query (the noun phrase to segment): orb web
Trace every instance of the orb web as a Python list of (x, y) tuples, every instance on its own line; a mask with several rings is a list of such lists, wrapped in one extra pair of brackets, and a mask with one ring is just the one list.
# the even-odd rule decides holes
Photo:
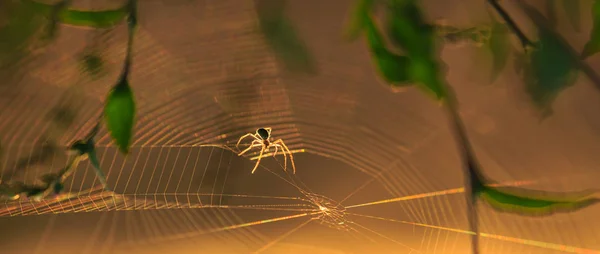
[[(443, 116), (437, 107), (414, 91), (392, 94), (378, 86), (364, 56), (349, 57), (357, 48), (338, 48), (332, 40), (322, 39), (331, 25), (302, 30), (313, 44), (320, 69), (317, 77), (303, 77), (284, 72), (256, 29), (256, 20), (252, 4), (233, 1), (200, 4), (170, 5), (157, 1), (146, 6), (141, 12), (154, 19), (143, 19), (136, 40), (134, 71), (131, 82), (136, 95), (139, 115), (131, 154), (126, 158), (118, 153), (105, 129), (98, 134), (98, 151), (101, 165), (114, 192), (102, 191), (90, 166), (84, 162), (68, 181), (65, 194), (39, 203), (21, 200), (0, 205), (0, 215), (17, 217), (56, 213), (108, 212), (114, 214), (109, 225), (112, 239), (104, 246), (115, 253), (136, 250), (151, 253), (167, 245), (184, 254), (199, 247), (216, 252), (331, 253), (346, 251), (393, 253), (464, 253), (469, 243), (460, 167), (456, 160), (436, 156), (451, 150), (450, 136), (446, 133)], [(17, 179), (32, 182), (40, 175), (64, 166), (65, 156), (59, 147), (83, 136), (101, 112), (103, 97), (119, 73), (125, 39), (124, 26), (102, 34), (106, 42), (99, 50), (106, 64), (105, 75), (94, 79), (82, 74), (78, 59), (79, 53), (88, 50), (90, 38), (97, 38), (98, 33), (63, 29), (68, 38), (63, 36), (44, 53), (13, 94), (1, 97), (0, 111), (3, 157), (2, 182)], [(482, 253), (599, 253), (598, 230), (579, 229), (587, 223), (585, 214), (561, 215), (543, 220), (496, 213), (482, 205)], [(264, 156), (256, 174), (249, 173), (256, 160), (258, 150), (244, 157), (237, 156), (234, 146), (240, 136), (264, 127), (272, 127), (274, 139), (282, 138), (293, 152), (298, 170), (296, 176), (284, 170), (282, 156)], [(63, 120), (54, 118), (57, 108), (68, 108), (76, 117), (66, 128)], [(541, 187), (542, 179), (515, 179), (504, 183)], [(58, 147), (40, 155), (43, 140), (52, 140)], [(342, 21), (342, 11), (331, 14)]]

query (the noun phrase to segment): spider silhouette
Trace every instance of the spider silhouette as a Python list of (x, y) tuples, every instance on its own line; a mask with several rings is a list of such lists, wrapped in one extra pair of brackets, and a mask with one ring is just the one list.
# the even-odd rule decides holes
[(287, 160), (289, 155), (292, 166), (294, 175), (296, 170), (292, 153), (281, 138), (274, 141), (271, 140), (271, 128), (258, 128), (255, 133), (248, 133), (239, 138), (236, 147), (238, 147), (242, 140), (248, 137), (254, 138), (250, 145), (244, 150), (237, 155), (240, 156), (246, 153), (252, 149), (256, 147), (260, 147), (261, 149), (256, 163), (251, 173), (253, 174), (259, 166), (262, 157), (265, 152), (270, 150), (270, 148), (274, 148), (273, 158), (277, 153), (280, 148), (284, 156), (284, 171), (287, 171)]

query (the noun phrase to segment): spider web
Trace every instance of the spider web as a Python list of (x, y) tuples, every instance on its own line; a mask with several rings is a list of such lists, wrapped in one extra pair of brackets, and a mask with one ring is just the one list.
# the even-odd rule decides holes
[[(314, 47), (320, 68), (318, 77), (304, 77), (283, 72), (256, 29), (256, 19), (251, 2), (230, 1), (186, 3), (179, 1), (168, 4), (158, 1), (141, 5), (142, 22), (136, 41), (132, 82), (138, 105), (138, 120), (131, 154), (125, 159), (111, 143), (106, 130), (101, 130), (97, 138), (99, 158), (112, 192), (101, 191), (93, 170), (84, 162), (66, 184), (66, 195), (36, 203), (22, 200), (4, 203), (0, 208), (0, 215), (24, 222), (33, 215), (90, 213), (97, 212), (99, 220), (87, 243), (74, 248), (72, 253), (197, 253), (199, 249), (208, 253), (466, 253), (469, 243), (460, 165), (450, 152), (454, 148), (442, 114), (429, 100), (412, 91), (394, 95), (376, 85), (365, 54), (353, 57), (362, 45), (341, 47), (325, 34), (341, 30), (341, 25), (324, 25), (317, 29), (301, 29)], [(86, 31), (64, 28), (58, 41), (42, 54), (35, 57), (27, 75), (12, 87), (3, 87), (0, 111), (3, 157), (2, 182), (18, 179), (29, 183), (48, 171), (56, 171), (67, 162), (61, 148), (40, 155), (40, 142), (49, 138), (62, 146), (85, 135), (101, 112), (103, 98), (120, 71), (125, 45), (124, 26), (108, 32)], [(589, 220), (597, 209), (591, 208), (571, 215), (556, 215), (540, 219), (497, 213), (482, 205), (480, 215), (483, 253), (600, 253), (598, 222)], [(572, 170), (567, 177), (545, 164), (543, 171), (526, 164), (527, 173), (499, 163), (503, 157), (517, 158), (520, 153), (493, 155), (492, 147), (505, 138), (483, 138), (488, 125), (474, 109), (465, 113), (465, 120), (476, 123), (474, 137), (483, 162), (492, 177), (504, 184), (554, 190), (593, 186), (589, 172)], [(239, 137), (260, 127), (272, 127), (274, 139), (282, 138), (294, 153), (297, 175), (284, 171), (282, 156), (264, 157), (256, 173), (250, 175), (257, 153), (241, 158), (231, 149)], [(95, 80), (82, 75), (77, 56), (90, 48), (89, 40), (106, 40), (98, 49), (105, 61), (106, 75)], [(72, 124), (64, 129), (64, 119), (56, 120), (56, 108), (68, 108), (75, 116)], [(44, 232), (35, 250), (50, 248), (56, 237)], [(343, 13), (323, 4), (336, 20), (343, 20)], [(310, 23), (297, 22), (301, 28)]]

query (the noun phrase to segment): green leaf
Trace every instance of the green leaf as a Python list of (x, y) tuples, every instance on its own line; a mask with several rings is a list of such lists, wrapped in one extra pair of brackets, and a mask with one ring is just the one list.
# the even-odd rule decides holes
[(433, 96), (438, 100), (446, 99), (446, 85), (444, 79), (440, 77), (440, 73), (438, 64), (435, 60), (429, 59), (419, 58), (411, 59), (412, 61), (410, 72), (411, 80), (414, 80), (423, 91)]
[(127, 11), (122, 8), (116, 10), (94, 11), (69, 10), (65, 10), (60, 13), (59, 18), (63, 24), (66, 24), (74, 26), (78, 26), (96, 28), (109, 28), (114, 26), (124, 20), (127, 15)]
[(538, 43), (538, 48), (534, 49), (530, 54), (530, 64), (528, 74), (531, 78), (527, 83), (526, 90), (533, 102), (546, 116), (552, 112), (551, 105), (557, 96), (565, 89), (573, 85), (576, 79), (576, 73), (575, 63), (567, 48), (556, 38), (549, 32), (540, 29), (540, 40)]
[[(58, 18), (60, 23), (75, 26), (95, 28), (110, 28), (123, 21), (128, 14), (128, 12), (125, 7), (112, 10), (90, 11), (79, 10), (64, 8), (58, 12)], [(41, 3), (36, 1), (29, 0), (27, 3), (39, 13), (48, 16), (52, 15), (54, 5)]]
[(395, 54), (388, 50), (381, 34), (371, 18), (367, 17), (364, 21), (364, 28), (367, 41), (371, 54), (372, 58), (375, 63), (379, 73), (388, 84), (394, 87), (406, 86), (411, 85), (410, 80), (410, 60), (408, 57)]
[(600, 51), (600, 0), (595, 0), (592, 9), (593, 27), (590, 34), (590, 40), (586, 43), (582, 52), (582, 57), (585, 58), (592, 56)]
[(298, 72), (308, 74), (315, 74), (317, 71), (315, 60), (296, 30), (289, 19), (284, 15), (283, 11), (284, 3), (280, 0), (275, 1), (261, 0), (257, 4), (257, 10), (260, 28), (267, 42), (271, 47), (275, 54), (284, 65), (287, 70), (293, 72)]
[(349, 41), (353, 41), (357, 39), (361, 35), (364, 30), (366, 25), (371, 21), (370, 14), (373, 8), (374, 4), (374, 0), (356, 0), (356, 3), (354, 9), (349, 17), (349, 21), (347, 25), (345, 30), (344, 35)]
[(425, 58), (430, 58), (435, 52), (435, 42), (436, 36), (434, 26), (427, 23), (422, 14), (416, 0), (395, 0), (388, 5), (387, 22), (387, 28), (390, 39), (394, 44), (403, 50), (412, 58), (416, 57)]
[(580, 1), (566, 0), (562, 0), (563, 6), (564, 9), (569, 20), (571, 25), (576, 32), (580, 32), (581, 30), (581, 24)]
[(136, 108), (133, 94), (126, 76), (125, 74), (109, 94), (106, 103), (104, 110), (104, 115), (106, 122), (107, 128), (118, 147), (122, 153), (127, 154), (129, 150), (129, 148), (133, 134), (133, 130), (135, 119)]
[(376, 64), (378, 70), (381, 75), (390, 86), (397, 87), (401, 87), (413, 85), (410, 82), (410, 60), (408, 57), (394, 54), (386, 50), (387, 51), (372, 51), (373, 58)]
[(397, 0), (392, 2), (388, 5), (387, 22), (387, 27), (390, 39), (394, 45), (403, 50), (411, 60), (409, 72), (410, 79), (418, 84), (421, 89), (430, 94), (433, 94), (436, 99), (440, 100), (446, 98), (445, 82), (441, 74), (441, 67), (438, 63), (439, 59), (436, 55), (436, 47), (435, 42), (436, 36), (434, 27), (426, 22), (415, 0)]
[(563, 194), (555, 193), (551, 194), (539, 191), (526, 190), (517, 188), (498, 188), (486, 186), (478, 192), (480, 198), (486, 201), (490, 206), (496, 210), (504, 212), (515, 213), (531, 216), (542, 216), (557, 213), (573, 212), (584, 208), (599, 202), (598, 198), (594, 197), (593, 193), (587, 192)]
[(491, 51), (493, 60), (492, 65), (493, 65), (492, 69), (491, 82), (494, 82), (505, 67), (508, 61), (508, 57), (510, 52), (510, 48), (509, 31), (505, 25), (494, 21), (491, 31), (491, 35), (489, 41), (489, 47)]

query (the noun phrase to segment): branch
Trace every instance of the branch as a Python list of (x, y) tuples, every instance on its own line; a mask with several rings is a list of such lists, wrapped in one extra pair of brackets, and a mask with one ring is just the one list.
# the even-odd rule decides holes
[(551, 29), (551, 24), (548, 24), (544, 17), (531, 6), (521, 1), (517, 1), (519, 5), (523, 10), (529, 18), (539, 29), (543, 29), (554, 37), (560, 43), (562, 47), (566, 49), (571, 58), (578, 69), (582, 71), (594, 84), (597, 89), (600, 90), (600, 76), (595, 72), (593, 68), (589, 66), (586, 62), (582, 60), (579, 53), (571, 47), (569, 43), (558, 33)]
[(480, 171), (478, 161), (472, 147), (462, 120), (459, 115), (458, 104), (456, 94), (450, 85), (446, 83), (447, 97), (444, 103), (449, 114), (449, 119), (451, 124), (451, 128), (455, 136), (462, 162), (466, 172), (464, 181), (467, 206), (468, 221), (470, 230), (475, 233), (471, 237), (472, 245), (472, 254), (479, 254), (479, 232), (477, 206), (477, 192), (482, 188), (485, 178)]
[(493, 8), (502, 18), (506, 23), (508, 27), (512, 30), (519, 39), (524, 49), (527, 49), (527, 46), (531, 46), (531, 47), (535, 46), (527, 37), (516, 24), (514, 21), (506, 11), (502, 8), (498, 2), (498, 0), (487, 0), (487, 1)]

